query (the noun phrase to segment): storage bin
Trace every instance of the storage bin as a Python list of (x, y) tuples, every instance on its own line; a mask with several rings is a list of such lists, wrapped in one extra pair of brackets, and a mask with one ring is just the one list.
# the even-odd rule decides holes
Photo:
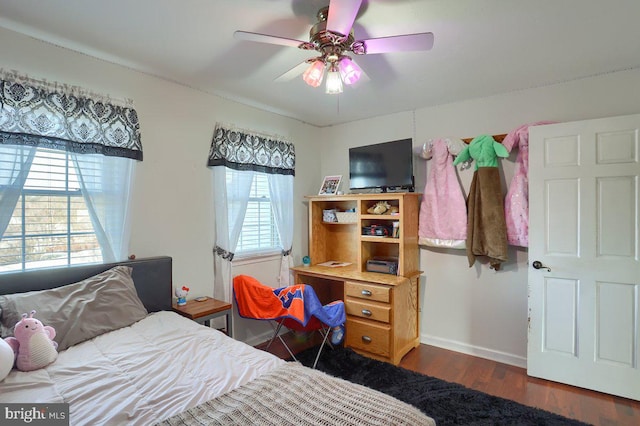
[(356, 223), (357, 221), (357, 212), (336, 212), (337, 222), (342, 223)]
[(324, 210), (323, 211), (323, 222), (338, 222), (338, 220), (336, 214), (336, 209), (326, 209)]

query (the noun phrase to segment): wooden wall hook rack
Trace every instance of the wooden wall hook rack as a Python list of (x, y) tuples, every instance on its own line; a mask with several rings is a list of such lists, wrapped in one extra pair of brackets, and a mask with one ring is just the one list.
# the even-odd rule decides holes
[[(499, 134), (497, 135), (492, 135), (493, 138), (498, 142), (502, 143), (502, 142), (505, 138), (508, 135), (506, 134)], [(468, 144), (475, 138), (465, 138), (461, 140)]]

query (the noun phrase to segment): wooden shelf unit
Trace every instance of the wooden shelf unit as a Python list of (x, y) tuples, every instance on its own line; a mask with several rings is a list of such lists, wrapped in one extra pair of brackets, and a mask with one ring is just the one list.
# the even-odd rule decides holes
[[(367, 356), (397, 364), (407, 352), (419, 344), (419, 275), (418, 221), (420, 193), (379, 193), (337, 196), (307, 196), (309, 204), (309, 253), (312, 265), (294, 267), (295, 282), (312, 285), (323, 304), (338, 299), (344, 300), (347, 317), (345, 345)], [(376, 257), (393, 257), (398, 259), (398, 275), (393, 275), (366, 271), (367, 260)], [(356, 208), (356, 221), (351, 223), (323, 222), (323, 210), (335, 209), (343, 211)], [(363, 226), (380, 225), (393, 226), (395, 221), (400, 232), (398, 238), (366, 235), (362, 235)], [(380, 200), (398, 208), (398, 214), (367, 214), (367, 209)], [(331, 267), (318, 265), (329, 261), (347, 262), (352, 265), (341, 267)]]

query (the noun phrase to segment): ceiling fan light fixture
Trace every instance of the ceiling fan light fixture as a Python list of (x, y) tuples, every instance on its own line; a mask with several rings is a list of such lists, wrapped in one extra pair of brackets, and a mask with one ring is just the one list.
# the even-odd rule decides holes
[(358, 65), (354, 62), (347, 56), (342, 56), (338, 63), (339, 72), (345, 84), (349, 85), (354, 83), (358, 81), (361, 77), (362, 71)]
[(303, 75), (303, 80), (309, 85), (313, 87), (317, 87), (321, 84), (324, 74), (325, 65), (323, 61), (317, 58), (307, 69)]
[(326, 86), (326, 94), (337, 94), (343, 92), (343, 86), (341, 76), (335, 63), (333, 63), (327, 75)]
[(342, 93), (344, 84), (351, 85), (360, 80), (364, 74), (364, 80), (368, 78), (361, 69), (347, 54), (366, 55), (394, 52), (425, 51), (433, 48), (434, 38), (433, 33), (427, 32), (389, 36), (369, 39), (356, 39), (354, 33), (354, 22), (360, 11), (363, 0), (328, 0), (330, 4), (320, 9), (317, 15), (318, 21), (310, 28), (308, 41), (294, 39), (265, 34), (242, 31), (233, 32), (236, 39), (293, 47), (307, 51), (316, 51), (320, 56), (306, 60), (275, 79), (285, 82), (300, 74), (301, 70), (308, 64), (302, 76), (305, 83), (315, 88), (321, 84), (325, 73), (327, 73), (326, 94)]

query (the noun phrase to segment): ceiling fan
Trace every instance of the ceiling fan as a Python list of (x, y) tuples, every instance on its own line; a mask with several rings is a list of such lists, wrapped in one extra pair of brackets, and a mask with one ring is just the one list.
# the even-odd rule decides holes
[(399, 35), (361, 40), (355, 38), (352, 27), (363, 0), (330, 0), (329, 6), (320, 9), (317, 15), (318, 21), (310, 30), (309, 42), (265, 34), (242, 31), (236, 31), (234, 35), (235, 39), (295, 47), (304, 50), (316, 50), (320, 55), (307, 60), (280, 76), (276, 80), (290, 79), (301, 73), (304, 67), (303, 80), (312, 87), (318, 87), (321, 83), (327, 68), (326, 93), (333, 94), (343, 92), (343, 83), (349, 85), (359, 80), (363, 71), (346, 53), (350, 52), (355, 55), (376, 54), (400, 51), (426, 51), (433, 47), (434, 37), (431, 32)]

